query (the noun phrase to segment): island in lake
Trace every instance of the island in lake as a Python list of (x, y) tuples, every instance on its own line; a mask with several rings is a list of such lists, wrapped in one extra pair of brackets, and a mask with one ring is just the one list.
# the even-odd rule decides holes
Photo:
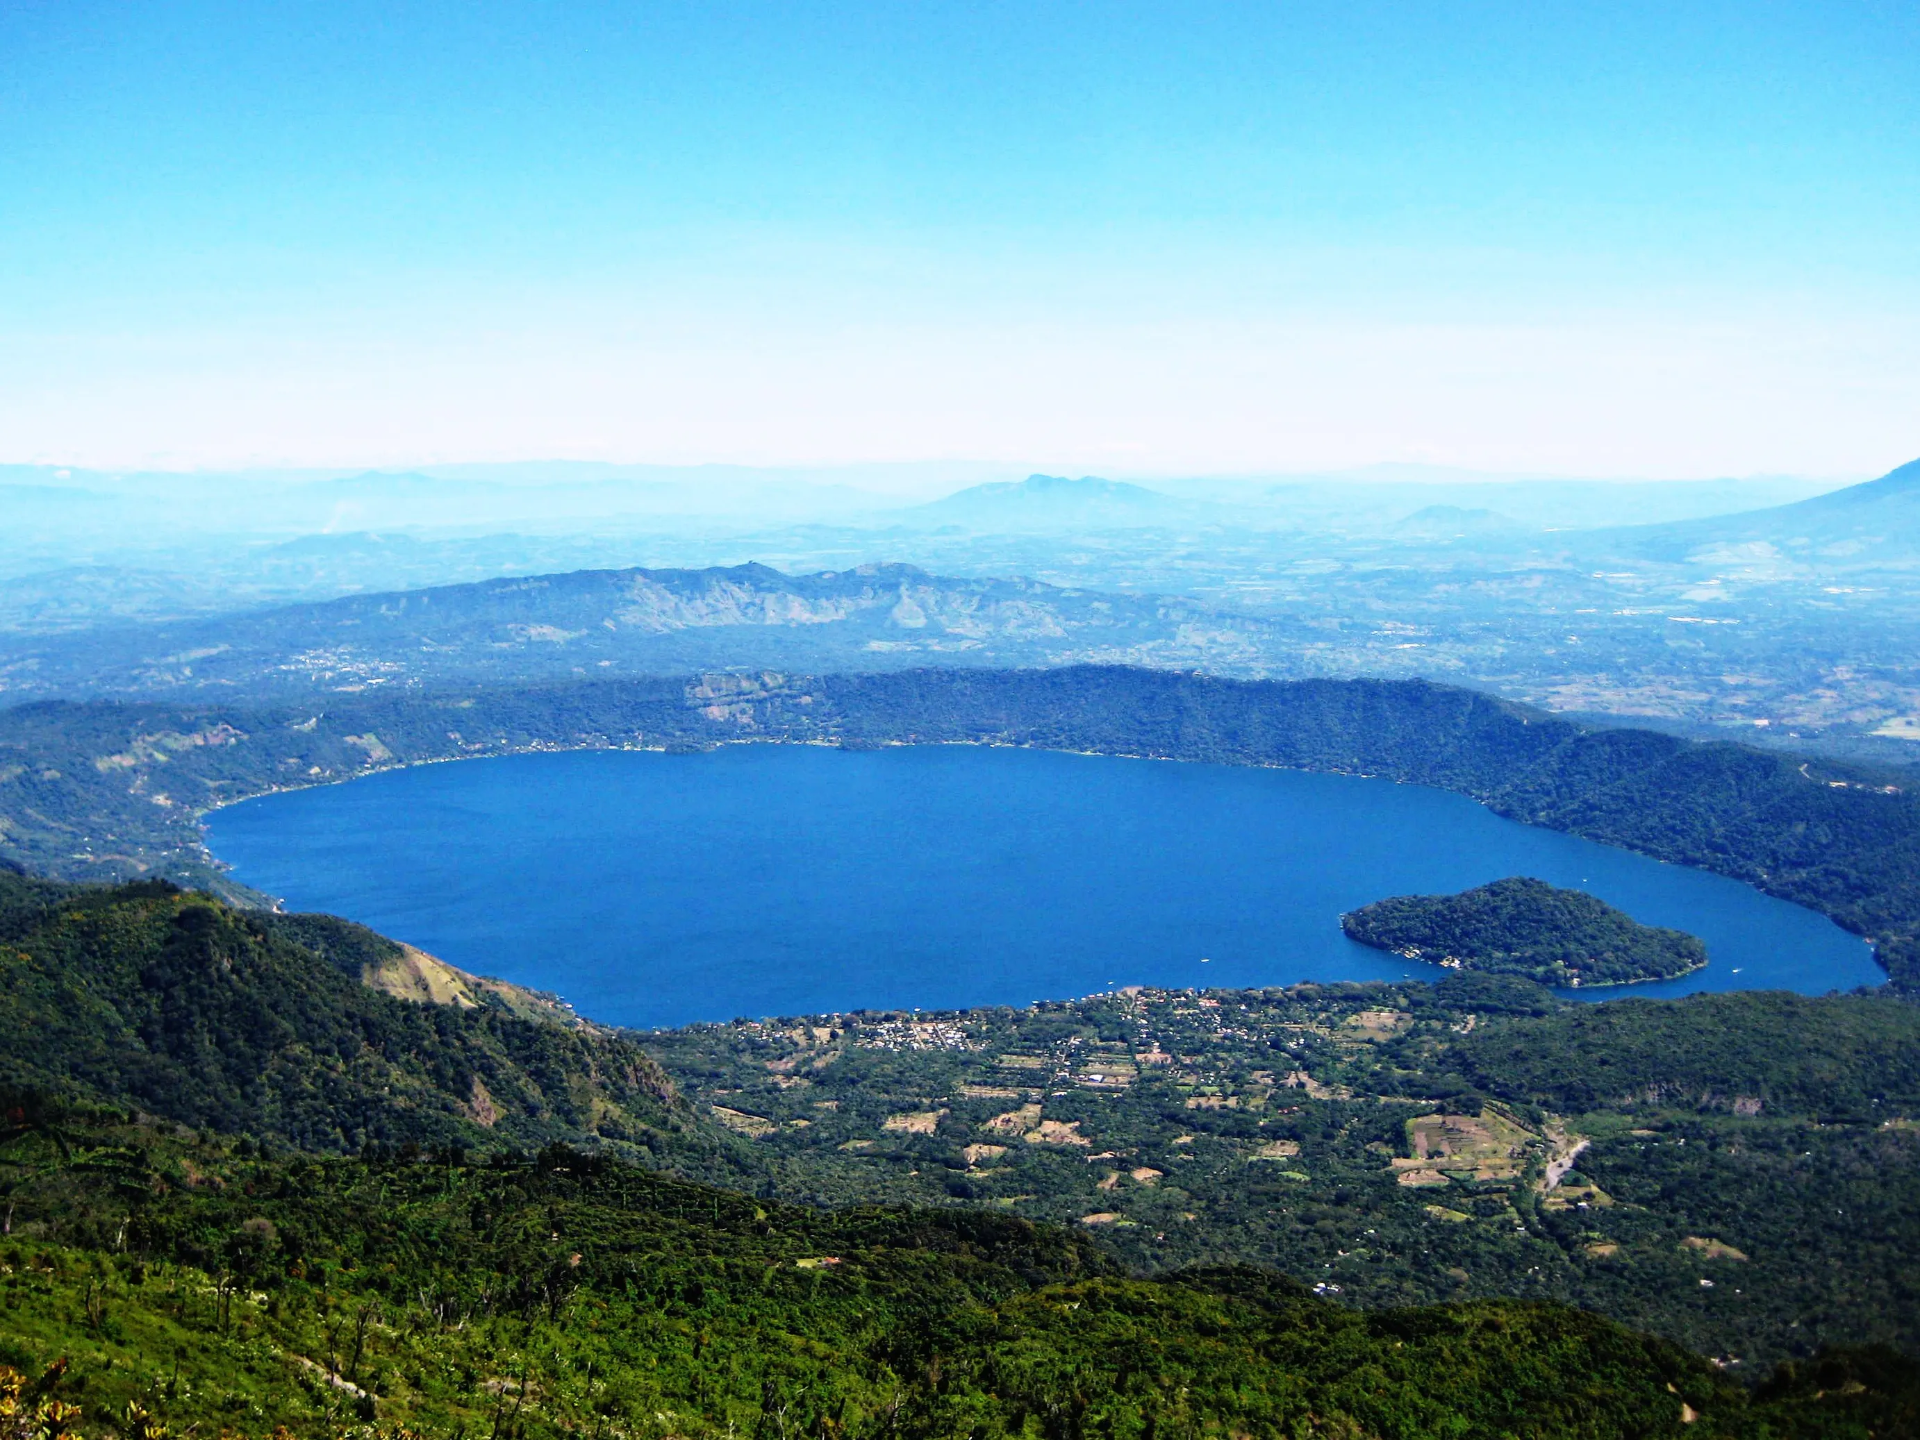
[(1362, 944), (1453, 969), (1522, 976), (1542, 984), (1574, 987), (1622, 984), (1677, 977), (1707, 964), (1706, 947), (1697, 937), (1680, 930), (1643, 925), (1625, 913), (1584, 892), (1558, 888), (1534, 878), (1513, 877), (1453, 895), (1415, 895), (1387, 898), (1341, 916), (1341, 927), (1350, 938)]

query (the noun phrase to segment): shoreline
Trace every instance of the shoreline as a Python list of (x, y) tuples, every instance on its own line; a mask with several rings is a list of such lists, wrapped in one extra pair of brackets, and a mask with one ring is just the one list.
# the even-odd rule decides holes
[(1555, 985), (1530, 975), (1509, 971), (1485, 968), (1461, 962), (1449, 965), (1446, 960), (1430, 961), (1420, 956), (1412, 956), (1388, 946), (1374, 945), (1343, 930), (1350, 941), (1385, 954), (1392, 954), (1410, 963), (1426, 965), (1455, 974), (1503, 977), (1526, 980), (1557, 993), (1623, 988), (1627, 986), (1658, 983), (1686, 978), (1710, 967), (1712, 961), (1706, 960), (1669, 974), (1647, 975), (1624, 979)]
[[(1136, 963), (1088, 974), (1056, 974), (1056, 982), (1029, 989), (1015, 976), (1013, 984), (867, 984), (873, 977), (858, 978), (855, 983), (839, 983), (830, 967), (801, 966), (812, 978), (794, 987), (774, 986), (764, 997), (744, 993), (719, 1008), (650, 1001), (597, 962), (560, 968), (527, 966), (524, 946), (501, 948), (487, 940), (485, 914), (476, 915), (471, 907), (424, 924), (408, 905), (382, 909), (385, 920), (370, 917), (355, 902), (356, 887), (316, 892), (302, 867), (299, 847), (288, 849), (270, 839), (286, 827), (262, 816), (237, 833), (232, 842), (239, 848), (241, 864), (272, 861), (266, 874), (303, 893), (299, 908), (331, 907), (430, 950), (456, 958), (454, 962), (478, 974), (505, 973), (513, 982), (566, 995), (601, 1024), (676, 1029), (800, 1004), (810, 1012), (826, 1013), (837, 1009), (959, 1006), (962, 1010), (1072, 1001), (1107, 992), (1098, 982), (1108, 977), (1135, 979), (1152, 988), (1205, 991), (1267, 990), (1295, 985), (1402, 984), (1430, 987), (1447, 978), (1447, 969), (1409, 963), (1405, 957), (1379, 947), (1351, 946), (1336, 934), (1338, 925), (1316, 905), (1294, 903), (1292, 890), (1275, 891), (1276, 913), (1288, 916), (1284, 933), (1290, 938), (1276, 948), (1264, 946), (1271, 927), (1255, 926), (1221, 964), (1192, 966), (1184, 963), (1187, 953), (1174, 933), (1170, 947), (1156, 943), (1129, 953)], [(1096, 761), (1115, 758), (1166, 760), (1179, 758), (1156, 755), (1108, 756), (1101, 752), (959, 740), (931, 742), (925, 760), (913, 761), (904, 752), (922, 748), (903, 743), (885, 747), (903, 752), (897, 760), (871, 763), (794, 752), (787, 762), (767, 750), (756, 760), (750, 752), (736, 751), (731, 759), (716, 754), (713, 768), (674, 765), (667, 761), (582, 761), (549, 769), (526, 762), (489, 778), (404, 781), (357, 801), (313, 803), (319, 807), (287, 812), (290, 815), (351, 814), (376, 824), (379, 814), (401, 814), (412, 803), (437, 804), (433, 797), (453, 797), (456, 804), (472, 785), (498, 798), (490, 804), (503, 817), (514, 812), (497, 805), (526, 803), (545, 814), (545, 803), (535, 798), (554, 786), (565, 795), (571, 788), (618, 790), (619, 786), (638, 786), (636, 794), (666, 783), (674, 795), (698, 795), (708, 783), (753, 786), (753, 778), (798, 772), (816, 777), (815, 784), (837, 785), (832, 777), (857, 771), (869, 777), (863, 784), (883, 782), (877, 777), (892, 776), (889, 786), (915, 774), (991, 777), (995, 775), (1051, 774), (1050, 785), (1121, 784), (1123, 793), (1187, 793), (1187, 787), (1202, 782), (1147, 779), (1146, 771), (1131, 781), (1101, 779), (1096, 767), (1085, 767), (1086, 781), (1079, 780), (1083, 766), (1047, 756), (1077, 756)], [(1428, 806), (1473, 804), (1470, 797), (1435, 786), (1418, 786), (1394, 799), (1394, 791), (1348, 795), (1347, 780), (1364, 778), (1290, 766), (1258, 766), (1276, 774), (1270, 781), (1252, 777), (1237, 782), (1221, 769), (1209, 786), (1227, 786), (1234, 794), (1273, 796), (1272, 803), (1285, 807), (1289, 795), (1308, 797), (1301, 802), (1369, 813), (1384, 804), (1383, 815), (1426, 814)], [(1832, 987), (1824, 977), (1791, 964), (1792, 950), (1762, 946), (1751, 957), (1738, 950), (1706, 983), (1708, 989), (1771, 989), (1814, 995)], [(1621, 874), (1639, 879), (1620, 883), (1651, 885), (1653, 896), (1691, 895), (1696, 884), (1720, 891), (1716, 907), (1733, 907), (1729, 913), (1750, 913), (1739, 908), (1766, 905), (1749, 886), (1728, 894), (1726, 877), (1703, 878), (1710, 872), (1666, 878), (1648, 869), (1648, 858), (1609, 846), (1616, 858), (1610, 863), (1596, 854), (1568, 863), (1621, 866)], [(1652, 975), (1605, 986), (1569, 987), (1517, 976), (1539, 984), (1562, 1000), (1600, 1003), (1625, 996), (1629, 986), (1640, 997), (1700, 973), (1706, 966), (1693, 966), (1672, 974)], [(1498, 827), (1514, 837), (1505, 843), (1521, 845), (1523, 855), (1558, 833), (1544, 827), (1524, 827), (1490, 814), (1485, 806), (1476, 806), (1475, 822)], [(1878, 979), (1854, 949), (1820, 926), (1835, 948), (1837, 971), (1845, 977), (1845, 988), (1874, 984)], [(588, 756), (594, 751), (665, 755), (671, 747), (656, 745), (576, 747), (564, 753)], [(754, 737), (731, 741), (732, 745), (809, 744), (814, 751), (848, 749), (831, 741), (791, 742)], [(1024, 760), (966, 759), (966, 751), (1023, 750), (1033, 752)], [(942, 945), (940, 934), (903, 931), (913, 942)], [(998, 960), (955, 954), (963, 964), (983, 964), (995, 975)], [(1748, 976), (1727, 976), (1724, 965), (1758, 965)], [(1178, 928), (1178, 912), (1155, 909), (1173, 930)], [(593, 934), (581, 933), (574, 939), (595, 954)], [(1393, 844), (1391, 827), (1376, 834), (1373, 843)], [(670, 949), (678, 932), (670, 928), (658, 938)], [(431, 827), (414, 836), (419, 843), (432, 846)], [(1803, 911), (1792, 923), (1810, 925), (1815, 912)], [(940, 760), (932, 753), (932, 746), (944, 746), (952, 759)], [(1349, 876), (1343, 885), (1365, 884), (1365, 875)], [(407, 765), (383, 765), (379, 773), (412, 768)], [(304, 822), (288, 820), (296, 832), (304, 833)], [(1329, 778), (1311, 782), (1307, 776), (1326, 774)], [(493, 828), (491, 821), (475, 834), (483, 835)], [(1430, 792), (1431, 800), (1419, 800), (1418, 791)], [(281, 787), (289, 792), (318, 785)], [(462, 756), (445, 758), (504, 758), (499, 756)], [(481, 873), (494, 870), (490, 862), (480, 866)], [(617, 877), (602, 875), (600, 879), (618, 883)], [(662, 974), (678, 976), (670, 965)], [(744, 984), (743, 992), (762, 987)], [(259, 843), (244, 842), (251, 833)]]
[(7, 815), (6, 850), (32, 873), (99, 884), (157, 874), (215, 891), (241, 905), (271, 908), (274, 899), (241, 884), (207, 842), (207, 817), (235, 803), (421, 765), (544, 753), (709, 751), (722, 745), (793, 744), (856, 750), (932, 745), (998, 748), (1390, 780), (1462, 796), (1505, 820), (1706, 872), (1824, 917), (1867, 943), (1880, 982), (1903, 983), (1911, 947), (1904, 879), (1896, 873), (1868, 891), (1836, 890), (1816, 863), (1759, 832), (1730, 847), (1697, 844), (1670, 786), (1633, 811), (1592, 817), (1563, 801), (1589, 788), (1588, 755), (1610, 768), (1616, 751), (1629, 763), (1621, 779), (1645, 789), (1661, 767), (1692, 761), (1774, 789), (1790, 815), (1823, 816), (1832, 792), (1863, 792), (1842, 836), (1857, 848), (1891, 800), (1853, 778), (1798, 774), (1778, 756), (1627, 730), (1593, 729), (1522, 710), (1473, 690), (1422, 681), (1249, 682), (1123, 667), (1076, 667), (1064, 671), (916, 672), (877, 677), (673, 677), (457, 695), (389, 695), (377, 703), (354, 700), (322, 710), (83, 705), (72, 721), (34, 713), (13, 744), (44, 760), (56, 793), (22, 798)]

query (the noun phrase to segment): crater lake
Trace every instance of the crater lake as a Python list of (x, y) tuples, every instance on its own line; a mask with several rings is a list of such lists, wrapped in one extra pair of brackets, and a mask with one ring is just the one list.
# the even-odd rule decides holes
[(344, 783), (245, 800), (208, 817), (208, 844), (238, 879), (297, 909), (342, 914), (467, 969), (562, 995), (589, 1019), (635, 1027), (859, 1009), (939, 1009), (1073, 997), (1123, 986), (1256, 987), (1308, 981), (1437, 980), (1447, 972), (1352, 943), (1340, 932), (1339, 914), (1389, 895), (1453, 892), (1514, 874), (1587, 890), (1646, 923), (1687, 929), (1707, 943), (1709, 966), (1683, 979), (1578, 993), (1592, 999), (1759, 987), (1819, 993), (1885, 981), (1866, 944), (1817, 914), (1721, 877), (1503, 819), (1462, 795), (1389, 781), (1289, 771), (957, 745), (861, 750), (751, 743), (695, 754), (607, 751), (527, 755), (398, 769)]

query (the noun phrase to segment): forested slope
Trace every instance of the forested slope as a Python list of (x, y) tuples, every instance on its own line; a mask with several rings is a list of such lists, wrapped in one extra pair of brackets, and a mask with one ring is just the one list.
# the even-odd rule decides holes
[(1569, 1112), (1636, 1104), (1728, 1111), (1744, 1098), (1754, 1114), (1801, 1114), (1821, 1123), (1879, 1124), (1920, 1111), (1920, 1008), (1867, 996), (1808, 997), (1781, 992), (1730, 992), (1667, 1002), (1624, 999), (1601, 1005), (1555, 1006), (1546, 1014), (1490, 1023), (1453, 1043), (1448, 1052), (1463, 1074), (1502, 1093)]
[[(1019, 1012), (700, 1027), (649, 1042), (742, 1115), (773, 1115), (752, 1141), (719, 1133), (702, 1094), (687, 1104), (630, 1038), (489, 1003), (422, 1005), (363, 983), (401, 947), (345, 921), (244, 912), (153, 880), (100, 889), (0, 876), (0, 1365), (20, 1373), (15, 1410), (52, 1434), (156, 1440), (161, 1432), (336, 1436), (359, 1425), (515, 1440), (574, 1435), (1055, 1436), (1898, 1435), (1917, 1418), (1911, 1361), (1884, 1347), (1809, 1354), (1821, 1342), (1910, 1339), (1915, 1009), (1890, 998), (1714, 997), (1586, 1009), (1514, 980), (1113, 996)], [(868, 1188), (922, 1201), (923, 1208), (796, 1208), (771, 1198)], [(754, 1197), (668, 1178), (663, 1169), (728, 1176)], [(1318, 1283), (1217, 1263), (1238, 1251)], [(1782, 1354), (1797, 1357), (1751, 1392), (1737, 1378)]]
[(183, 1143), (145, 1128), (63, 1115), (70, 1162), (35, 1135), (9, 1149), (44, 1168), (17, 1210), (25, 1233), (5, 1242), (0, 1358), (30, 1383), (24, 1399), (74, 1432), (337, 1435), (370, 1424), (444, 1436), (1013, 1436), (1568, 1437), (1893, 1435), (1914, 1416), (1914, 1391), (1897, 1355), (1861, 1351), (1783, 1370), (1759, 1397), (1681, 1348), (1557, 1305), (1502, 1301), (1371, 1312), (1342, 1309), (1271, 1273), (1217, 1268), (1151, 1282), (1123, 1278), (1095, 1247), (1060, 1230), (973, 1211), (806, 1211), (686, 1184), (563, 1150), (476, 1166), (446, 1154), (342, 1161), (265, 1161), (220, 1142)]
[(527, 1017), (507, 1002), (434, 1005), (394, 998), (361, 983), (365, 965), (401, 948), (366, 929), (324, 916), (272, 916), (239, 910), (159, 881), (104, 888), (61, 885), (0, 873), (0, 1081), (50, 1095), (68, 1094), (122, 1104), (176, 1122), (311, 1151), (354, 1151), (369, 1143), (535, 1147), (556, 1140), (591, 1143), (647, 1160), (671, 1152), (689, 1169), (701, 1169), (699, 1130), (658, 1065), (631, 1040), (590, 1025)]

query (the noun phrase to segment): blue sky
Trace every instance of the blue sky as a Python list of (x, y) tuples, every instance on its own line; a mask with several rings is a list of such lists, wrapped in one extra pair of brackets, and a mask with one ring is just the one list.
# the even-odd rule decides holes
[(548, 456), (779, 463), (958, 457), (1139, 474), (1287, 470), (1394, 460), (1588, 474), (1876, 473), (1920, 452), (1920, 9), (1902, 5), (833, 4), (13, 4), (0, 26), (0, 459), (112, 464), (371, 463)]

